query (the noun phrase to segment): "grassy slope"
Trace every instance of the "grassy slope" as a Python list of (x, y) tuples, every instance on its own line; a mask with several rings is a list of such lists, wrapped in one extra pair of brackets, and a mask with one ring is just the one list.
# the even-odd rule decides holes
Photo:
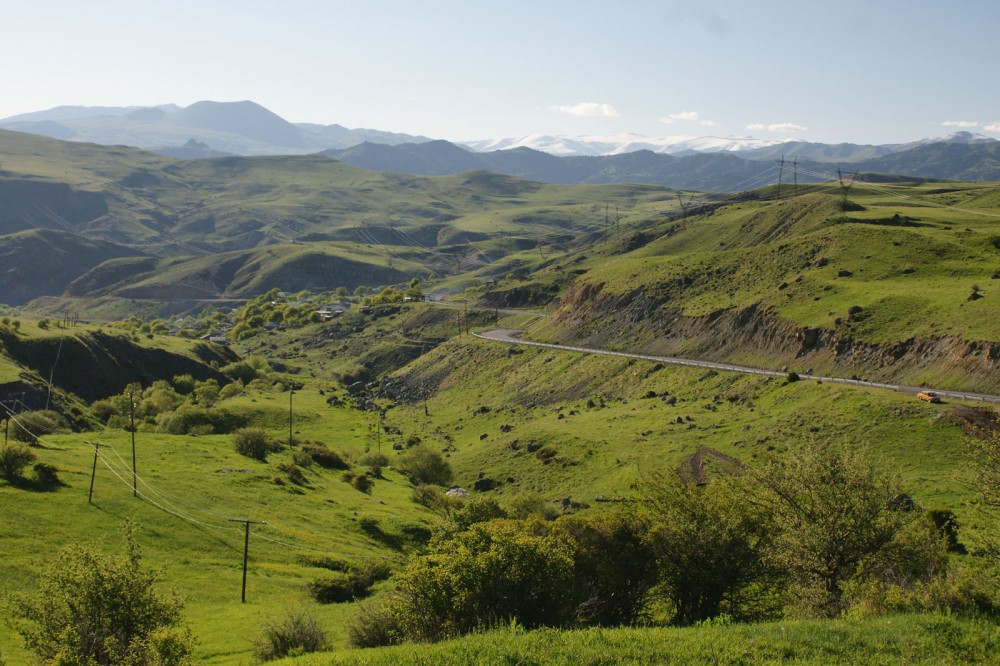
[[(149, 561), (165, 567), (165, 580), (188, 599), (186, 615), (199, 641), (198, 663), (232, 663), (244, 660), (262, 619), (305, 600), (304, 584), (325, 571), (308, 564), (307, 558), (325, 555), (353, 563), (372, 557), (396, 561), (401, 555), (368, 537), (357, 524), (357, 516), (374, 517), (385, 532), (399, 536), (403, 526), (425, 529), (431, 524), (428, 511), (409, 502), (410, 484), (390, 470), (377, 482), (371, 495), (362, 494), (340, 479), (341, 471), (309, 471), (309, 486), (276, 485), (277, 463), (290, 461), (289, 451), (272, 455), (266, 465), (235, 454), (229, 436), (181, 437), (139, 432), (137, 438), (139, 474), (155, 491), (139, 486), (152, 500), (189, 519), (185, 520), (132, 498), (129, 473), (121, 480), (99, 462), (93, 506), (86, 504), (94, 451), (86, 442), (98, 440), (112, 464), (131, 455), (128, 433), (110, 431), (102, 433), (45, 437), (45, 448), (36, 451), (41, 460), (56, 465), (66, 486), (52, 493), (37, 493), (0, 483), (0, 504), (20, 507), (0, 518), (0, 537), (4, 544), (3, 577), (7, 591), (31, 589), (37, 567), (53, 555), (60, 544), (97, 541), (106, 548), (115, 548), (120, 522), (128, 517), (140, 525), (139, 540)], [(328, 406), (316, 389), (305, 389), (294, 395), (296, 437), (320, 440), (357, 458), (369, 442), (369, 422), (362, 412)], [(276, 437), (287, 436), (288, 393), (239, 397), (226, 406), (254, 415), (254, 424), (268, 428)], [(242, 552), (242, 526), (228, 521), (230, 517), (264, 520), (267, 526), (254, 526), (247, 605), (239, 604)], [(337, 643), (343, 639), (341, 623), (351, 611), (348, 607), (335, 605), (318, 609), (323, 625)], [(9, 626), (0, 627), (0, 645), (11, 663), (23, 663), (26, 658)], [(42, 535), (38, 525), (48, 526)]]
[[(832, 193), (818, 193), (787, 201), (743, 203), (727, 207), (712, 216), (685, 221), (679, 230), (615, 261), (597, 265), (581, 280), (593, 284), (603, 283), (606, 294), (626, 294), (642, 288), (669, 298), (668, 306), (694, 316), (756, 303), (775, 309), (780, 316), (802, 326), (834, 328), (836, 319), (846, 318), (848, 308), (855, 305), (865, 308), (867, 317), (850, 332), (864, 342), (882, 342), (945, 335), (971, 340), (1000, 341), (995, 323), (1000, 315), (1000, 298), (990, 298), (992, 274), (1000, 268), (1000, 258), (992, 240), (1000, 236), (1000, 193), (991, 185), (961, 186), (956, 193), (936, 194), (930, 186), (896, 188), (900, 194), (858, 189), (851, 198), (866, 210), (841, 214)], [(922, 226), (891, 226), (884, 223), (896, 215)], [(987, 297), (974, 302), (967, 302), (973, 284), (979, 285)], [(840, 271), (850, 271), (851, 277), (840, 277)]]
[[(907, 488), (924, 506), (954, 508), (966, 530), (996, 528), (973, 523), (965, 505), (972, 495), (963, 434), (946, 416), (947, 405), (927, 405), (890, 393), (804, 382), (785, 385), (777, 380), (668, 368), (650, 363), (541, 350), (509, 351), (507, 347), (465, 338), (446, 342), (402, 370), (400, 376), (433, 382), (425, 417), (422, 404), (400, 404), (388, 411), (387, 423), (401, 432), (381, 437), (381, 448), (395, 461), (391, 445), (417, 433), (430, 448), (455, 447), (449, 455), (459, 483), (469, 487), (480, 472), (501, 481), (500, 497), (530, 490), (557, 507), (568, 497), (601, 510), (597, 497), (615, 498), (628, 494), (645, 470), (672, 467), (703, 445), (745, 459), (826, 439), (870, 448), (900, 474)], [(311, 471), (307, 488), (275, 484), (279, 463), (289, 461), (289, 451), (274, 455), (266, 465), (235, 455), (228, 436), (179, 437), (139, 432), (139, 474), (188, 521), (133, 499), (128, 485), (102, 466), (98, 471), (95, 508), (85, 504), (93, 453), (87, 441), (101, 441), (111, 461), (129, 457), (128, 433), (110, 432), (50, 437), (38, 457), (57, 466), (67, 486), (49, 494), (0, 485), (0, 502), (20, 507), (0, 518), (0, 538), (10, 554), (0, 566), (11, 590), (31, 589), (36, 568), (64, 542), (103, 540), (111, 548), (121, 519), (131, 517), (141, 526), (140, 537), (150, 561), (166, 566), (165, 580), (189, 598), (186, 615), (199, 640), (198, 660), (209, 664), (245, 662), (261, 621), (306, 601), (305, 584), (325, 572), (307, 561), (322, 554), (349, 561), (371, 557), (399, 560), (401, 553), (391, 543), (408, 543), (403, 532), (430, 528), (437, 518), (410, 501), (410, 484), (390, 469), (368, 497), (341, 481), (339, 472)], [(453, 312), (415, 303), (383, 317), (364, 317), (311, 327), (294, 336), (283, 332), (247, 342), (254, 354), (269, 350), (308, 374), (327, 376), (348, 358), (407, 340), (437, 340), (453, 329)], [(320, 440), (355, 457), (378, 445), (371, 414), (327, 406), (317, 381), (293, 396), (295, 437)], [(566, 660), (593, 650), (614, 661), (627, 651), (623, 644), (638, 641), (659, 655), (677, 634), (624, 630), (568, 634)], [(288, 393), (242, 395), (222, 404), (247, 415), (279, 439), (287, 436)], [(238, 604), (242, 535), (230, 517), (266, 520), (251, 543), (251, 570), (247, 605)], [(335, 647), (345, 645), (344, 622), (355, 613), (353, 604), (314, 608)], [(802, 625), (819, 646), (800, 647), (802, 658), (817, 661), (843, 635), (835, 625)], [(502, 654), (529, 654), (551, 640), (547, 632), (497, 641)], [(442, 660), (471, 657), (485, 664), (496, 654), (472, 642), (433, 650)], [(0, 628), (0, 645), (13, 664), (25, 658), (10, 628)], [(846, 632), (865, 646), (882, 620), (872, 620)], [(376, 541), (359, 527), (358, 517), (374, 517), (388, 537)], [(986, 630), (962, 623), (948, 632), (973, 632), (974, 638), (960, 641), (959, 655)], [(548, 464), (526, 449), (531, 442), (556, 450)], [(383, 658), (380, 651), (334, 657), (345, 662)], [(765, 626), (726, 629), (743, 636), (777, 631)], [(665, 394), (678, 399), (673, 407), (662, 400)], [(42, 535), (33, 526), (51, 525)], [(912, 642), (905, 632), (897, 645)]]
[(1000, 635), (995, 624), (937, 616), (894, 616), (872, 620), (841, 620), (822, 622), (788, 622), (764, 624), (645, 629), (633, 628), (584, 630), (564, 632), (549, 630), (525, 632), (516, 628), (497, 630), (434, 645), (415, 645), (314, 655), (274, 663), (301, 666), (364, 664), (372, 666), (411, 663), (464, 666), (468, 664), (548, 664), (572, 666), (614, 664), (682, 664), (705, 663), (747, 664), (936, 664), (949, 663), (982, 664), (994, 663), (995, 653), (1000, 647)]

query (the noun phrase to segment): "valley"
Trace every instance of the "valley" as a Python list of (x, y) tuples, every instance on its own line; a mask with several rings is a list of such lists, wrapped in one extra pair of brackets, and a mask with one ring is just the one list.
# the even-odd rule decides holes
[[(256, 640), (291, 611), (304, 611), (326, 635), (325, 651), (276, 663), (399, 663), (433, 654), (434, 663), (511, 660), (579, 663), (638, 657), (633, 646), (668, 660), (757, 660), (989, 663), (998, 646), (996, 537), (1000, 521), (988, 491), (1000, 428), (1000, 189), (995, 182), (928, 181), (903, 177), (777, 184), (716, 195), (649, 184), (550, 184), (479, 170), (435, 177), (368, 171), (319, 155), (173, 159), (130, 148), (64, 142), (0, 130), (0, 401), (8, 446), (29, 451), (36, 462), (0, 481), (2, 574), (9, 593), (31, 594), (40, 586), (43, 565), (70, 543), (95, 543), (102, 552), (120, 552), (122, 520), (131, 520), (146, 559), (183, 598), (197, 663), (232, 664), (262, 658)], [(900, 522), (875, 554), (842, 565), (824, 593), (786, 557), (810, 521), (794, 526), (765, 484), (826, 454), (832, 477), (885, 492), (870, 523)], [(753, 531), (753, 575), (701, 617), (668, 592), (670, 563), (712, 560), (663, 549), (718, 534), (718, 525)], [(620, 570), (594, 553), (602, 551), (660, 568), (631, 620), (595, 621), (605, 593), (570, 599), (587, 580), (615, 580)], [(561, 581), (564, 593), (517, 608), (496, 586), (470, 592), (479, 574), (529, 597), (539, 580)], [(12, 665), (29, 660), (13, 622), (0, 626), (0, 653)], [(465, 619), (441, 609), (485, 607), (484, 598), (500, 608), (463, 639)], [(430, 579), (437, 586), (423, 617), (442, 619), (433, 627), (405, 604)], [(266, 444), (260, 456), (237, 450), (253, 434)], [(930, 522), (932, 513), (953, 525), (954, 545)], [(240, 602), (244, 548), (249, 549), (246, 604)], [(921, 402), (914, 390), (940, 390), (943, 403)], [(857, 507), (844, 491), (844, 514)]]

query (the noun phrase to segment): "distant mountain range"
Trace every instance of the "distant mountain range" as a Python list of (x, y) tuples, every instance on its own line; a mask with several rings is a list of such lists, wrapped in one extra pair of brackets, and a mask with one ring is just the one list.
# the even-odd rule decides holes
[[(109, 145), (126, 145), (169, 153), (183, 146), (188, 148), (185, 158), (214, 157), (220, 154), (255, 155), (306, 154), (328, 149), (349, 147), (365, 141), (373, 141), (386, 144), (427, 141), (426, 137), (364, 129), (349, 129), (339, 125), (293, 124), (254, 102), (224, 102), (202, 101), (183, 108), (173, 105), (150, 107), (95, 107), (61, 106), (48, 110), (19, 115), (0, 120), (0, 128), (61, 139)], [(202, 153), (190, 149), (199, 145), (205, 146)]]
[(838, 169), (937, 179), (1000, 180), (1000, 141), (966, 132), (901, 144), (875, 145), (778, 142), (751, 138), (678, 136), (659, 139), (636, 135), (566, 137), (547, 135), (470, 142), (463, 145), (411, 135), (327, 125), (291, 123), (252, 101), (226, 102), (201, 101), (184, 108), (170, 104), (152, 107), (62, 107), (0, 119), (0, 128), (66, 140), (139, 147), (169, 157), (185, 159), (319, 153), (364, 169), (420, 175), (452, 175), (476, 169), (552, 183), (642, 183), (709, 191), (751, 189), (772, 182), (777, 162), (784, 159), (789, 176), (804, 182), (828, 179)]

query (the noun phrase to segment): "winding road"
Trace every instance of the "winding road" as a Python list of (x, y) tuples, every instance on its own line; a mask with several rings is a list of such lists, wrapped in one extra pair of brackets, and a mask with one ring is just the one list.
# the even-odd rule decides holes
[[(495, 329), (473, 334), (477, 338), (494, 342), (547, 348), (564, 351), (639, 359), (673, 365), (785, 378), (787, 373), (783, 372), (717, 362), (696, 360), (673, 357), (649, 355), (528, 341), (520, 337), (521, 331), (509, 329)], [(981, 402), (1000, 403), (1000, 396), (989, 394), (872, 382), (860, 380), (822, 376), (809, 374), (798, 374), (800, 379), (844, 384), (883, 389), (915, 394), (927, 390), (932, 390), (942, 397)]]

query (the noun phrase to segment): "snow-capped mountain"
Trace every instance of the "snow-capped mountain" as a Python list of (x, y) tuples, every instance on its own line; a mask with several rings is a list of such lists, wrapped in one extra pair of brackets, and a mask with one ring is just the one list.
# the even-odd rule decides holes
[(518, 148), (528, 148), (560, 156), (590, 156), (615, 155), (644, 150), (662, 154), (688, 154), (696, 152), (735, 152), (762, 148), (780, 144), (780, 141), (745, 137), (725, 137), (682, 135), (656, 138), (638, 134), (610, 135), (587, 135), (575, 137), (556, 135), (534, 134), (516, 138), (489, 139), (465, 142), (466, 146), (478, 152), (485, 152)]

